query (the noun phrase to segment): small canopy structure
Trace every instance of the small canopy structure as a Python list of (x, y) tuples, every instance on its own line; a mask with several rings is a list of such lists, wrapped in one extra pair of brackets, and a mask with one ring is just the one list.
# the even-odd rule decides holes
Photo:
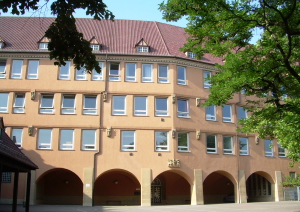
[[(2, 179), (2, 172), (14, 172), (14, 176), (13, 197), (12, 212), (16, 212), (17, 206), (17, 199), (18, 187), (19, 173), (22, 172), (27, 173), (26, 198), (25, 211), (29, 212), (29, 204), (30, 190), (31, 174), (31, 170), (35, 170), (39, 168), (24, 154), (21, 151), (5, 132), (5, 128), (4, 124), (3, 117), (0, 117), (0, 179)], [(1, 189), (2, 181), (0, 181), (0, 196), (1, 194)], [(1, 200), (1, 195), (0, 198)]]

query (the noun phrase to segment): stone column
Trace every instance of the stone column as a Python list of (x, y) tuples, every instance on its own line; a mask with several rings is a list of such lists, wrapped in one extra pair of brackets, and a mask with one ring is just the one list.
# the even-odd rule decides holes
[(141, 206), (151, 206), (151, 187), (152, 177), (152, 173), (151, 169), (147, 168), (143, 168), (141, 171)]
[(244, 170), (239, 170), (238, 176), (239, 180), (238, 178), (239, 187), (238, 185), (238, 191), (239, 191), (237, 196), (239, 197), (238, 199), (238, 203), (247, 203), (247, 199), (246, 186), (246, 181), (245, 174)]
[(94, 175), (93, 168), (84, 168), (84, 173), (83, 194), (83, 206), (93, 206), (93, 195), (94, 179)]
[(32, 205), (36, 205), (36, 170), (32, 170), (31, 173), (31, 177), (30, 192), (30, 199), (29, 204)]
[(275, 195), (275, 200), (276, 202), (281, 201), (285, 200), (284, 199), (283, 193), (282, 178), (282, 172), (280, 171), (275, 171), (275, 187), (274, 191)]
[(194, 183), (195, 184), (191, 185), (191, 205), (203, 205), (204, 203), (203, 189), (203, 185), (202, 170), (200, 169), (194, 169)]

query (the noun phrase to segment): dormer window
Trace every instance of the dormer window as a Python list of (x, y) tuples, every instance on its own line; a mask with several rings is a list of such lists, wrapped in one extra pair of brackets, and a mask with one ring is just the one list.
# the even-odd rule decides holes
[(100, 51), (101, 49), (101, 43), (99, 42), (98, 41), (94, 35), (90, 40), (89, 43), (90, 41), (90, 47), (91, 47), (93, 51)]
[(149, 52), (150, 48), (150, 46), (146, 43), (144, 39), (143, 38), (135, 45), (137, 53), (138, 52), (143, 52), (141, 53)]
[(188, 52), (186, 53), (188, 58), (191, 58), (196, 59), (196, 53), (190, 52)]
[(39, 45), (39, 49), (48, 49), (48, 43), (40, 43)]
[(50, 39), (44, 36), (43, 38), (38, 41), (39, 46), (39, 50), (40, 49), (48, 50), (48, 44), (50, 41)]
[(100, 49), (99, 44), (91, 44), (90, 47), (91, 47), (93, 51), (99, 51)]
[(138, 46), (137, 48), (137, 52), (149, 52), (149, 47), (147, 46)]

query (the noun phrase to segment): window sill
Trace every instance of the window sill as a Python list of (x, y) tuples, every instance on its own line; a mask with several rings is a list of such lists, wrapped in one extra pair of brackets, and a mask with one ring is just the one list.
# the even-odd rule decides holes
[(126, 81), (124, 82), (133, 83), (139, 83), (136, 81)]
[(99, 114), (86, 114), (82, 113), (82, 115), (88, 115), (93, 116), (97, 116)]
[(217, 120), (207, 120), (206, 118), (206, 121), (210, 121), (217, 122)]
[(179, 153), (191, 153), (191, 151), (176, 151)]
[(59, 115), (78, 115), (76, 113), (70, 114), (66, 114), (62, 113)]
[(218, 155), (218, 153), (216, 152), (205, 152), (208, 154), (213, 154)]
[(240, 156), (249, 156), (249, 154), (240, 154)]
[(34, 79), (27, 78), (26, 80), (40, 80), (38, 78), (34, 78)]
[(53, 149), (38, 149), (36, 150), (49, 151), (53, 151)]
[(228, 122), (224, 121), (222, 122), (225, 123), (234, 124), (234, 122), (230, 121), (232, 122)]
[(59, 151), (76, 151), (73, 149), (59, 149)]
[(177, 116), (178, 118), (182, 118), (187, 119), (192, 118), (189, 116), (185, 117), (181, 117)]
[(55, 113), (38, 113), (41, 115), (55, 115)]

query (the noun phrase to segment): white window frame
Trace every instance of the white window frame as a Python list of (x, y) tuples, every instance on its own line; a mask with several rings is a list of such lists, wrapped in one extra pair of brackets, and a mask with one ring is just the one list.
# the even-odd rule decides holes
[[(74, 94), (63, 94), (61, 109), (61, 114), (75, 114), (76, 112), (76, 95)], [(73, 97), (74, 101), (74, 103), (73, 107), (64, 106), (64, 101), (66, 97), (72, 97)], [(68, 98), (70, 99), (72, 98)]]
[[(181, 66), (178, 66), (177, 69), (177, 84), (182, 85), (187, 85), (186, 74), (186, 68)], [(182, 71), (184, 75), (184, 79), (180, 79), (179, 76), (179, 72), (180, 72)]]
[[(120, 63), (110, 63), (109, 70), (109, 81), (120, 81)], [(118, 65), (118, 70), (117, 70), (118, 72), (117, 74), (113, 74), (111, 71), (113, 70), (114, 72), (116, 69), (112, 69), (112, 65)]]
[[(97, 115), (97, 106), (98, 104), (97, 99), (97, 95), (84, 95), (83, 104), (83, 114), (88, 115)], [(96, 104), (95, 103), (95, 108), (90, 108), (86, 106), (86, 98), (95, 98)]]
[[(158, 83), (169, 83), (169, 69), (168, 65), (158, 65)], [(162, 71), (163, 71), (165, 70), (160, 68), (165, 67), (166, 67), (167, 76), (166, 77), (160, 76)]]
[[(39, 129), (38, 132), (38, 145), (37, 149), (52, 149), (52, 129)], [(46, 131), (48, 135), (50, 131), (50, 136), (49, 138), (44, 135), (45, 134), (41, 135), (41, 131), (43, 130), (46, 134)], [(41, 142), (41, 139), (43, 139), (43, 142)]]
[[(148, 115), (147, 110), (148, 112), (148, 98), (144, 96), (135, 96), (134, 99), (134, 115), (137, 116), (146, 116)], [(143, 110), (139, 110), (138, 111), (137, 106), (138, 101), (146, 101), (142, 103), (145, 103), (145, 108), (141, 109)]]
[[(86, 151), (92, 150), (96, 150), (96, 130), (82, 130), (82, 138), (81, 142), (82, 146), (82, 150), (88, 150)], [(90, 132), (94, 136), (93, 140), (87, 140), (89, 139), (85, 137), (89, 135), (84, 134), (86, 133), (84, 132), (88, 133)], [(91, 141), (93, 142), (90, 142)]]
[[(168, 98), (166, 97), (156, 97), (155, 100), (155, 116), (169, 116), (169, 111)], [(166, 102), (166, 106), (167, 106), (166, 110), (158, 110), (157, 107), (158, 106), (157, 103), (158, 105), (157, 101), (158, 103), (157, 99), (164, 99)]]
[[(15, 96), (13, 108), (13, 112), (16, 113), (24, 113), (25, 111), (25, 93), (16, 93)], [(22, 97), (23, 99), (23, 101), (21, 105), (16, 105), (16, 100), (17, 102), (18, 97)]]
[(3, 96), (6, 95), (7, 96), (6, 99), (6, 106), (3, 104), (5, 106), (1, 106), (1, 103), (3, 103), (3, 102), (0, 102), (0, 109), (0, 113), (7, 113), (8, 111), (9, 96), (9, 93), (0, 93), (1, 97), (3, 94)]
[[(142, 82), (148, 83), (151, 82), (149, 83), (153, 82), (153, 65), (151, 64), (142, 64)], [(146, 77), (144, 71), (146, 71), (145, 68), (147, 66), (149, 66), (151, 70), (151, 75), (150, 77)]]
[(210, 88), (211, 86), (210, 80), (207, 80), (207, 79), (208, 75), (207, 77), (208, 74), (211, 79), (212, 73), (209, 71), (205, 71), (204, 70), (203, 75), (204, 88)]
[[(190, 144), (189, 133), (187, 132), (178, 132), (177, 137), (177, 146), (178, 144), (177, 148), (178, 152), (189, 152), (190, 150), (190, 146), (189, 142)], [(187, 142), (186, 146), (179, 146), (179, 140), (181, 136), (179, 135), (182, 134), (186, 134), (187, 138)]]
[(245, 107), (242, 107), (238, 106), (238, 119), (241, 119), (244, 118), (240, 116), (242, 115), (241, 112), (243, 112), (243, 117), (244, 115), (246, 119), (247, 117), (247, 110), (243, 108)]
[[(66, 65), (64, 66), (62, 65), (59, 69), (59, 79), (62, 80), (69, 80), (70, 78), (70, 70), (71, 62), (69, 61), (65, 61)], [(66, 68), (68, 72), (67, 74), (63, 74), (61, 73), (62, 69), (62, 68)]]
[[(112, 115), (126, 115), (126, 96), (113, 96), (112, 103)], [(118, 98), (119, 97), (124, 97), (124, 102), (123, 109), (115, 109), (116, 98)]]
[(87, 80), (87, 75), (86, 71), (84, 67), (83, 67), (79, 70), (75, 69), (76, 77), (75, 75), (75, 80)]
[(47, 43), (43, 42), (45, 43), (40, 43), (39, 45), (39, 49), (44, 49), (48, 50), (48, 43)]
[(192, 58), (195, 59), (196, 57), (196, 53), (191, 52), (187, 52), (187, 54), (188, 58)]
[(93, 51), (99, 51), (100, 49), (100, 45), (98, 44), (91, 44), (90, 47), (91, 47)]
[[(38, 79), (38, 74), (39, 64), (39, 60), (29, 60), (28, 62), (27, 75), (27, 79)], [(35, 67), (33, 63), (36, 62), (37, 62), (37, 66)], [(29, 71), (31, 70), (34, 70), (34, 72)]]
[(4, 60), (0, 60), (0, 78), (6, 78), (6, 62), (8, 61)]
[(16, 147), (17, 145), (19, 149), (22, 149), (22, 145), (23, 129), (21, 128), (12, 128), (11, 137), (11, 138), (14, 142), (14, 135), (16, 138)]
[[(60, 138), (59, 142), (60, 146), (60, 150), (74, 150), (74, 129), (61, 129), (60, 132)], [(71, 133), (71, 137), (68, 137), (67, 140), (62, 140), (66, 138), (63, 138), (63, 133), (67, 133), (68, 130), (68, 133)]]
[[(249, 143), (248, 138), (244, 137), (238, 137), (239, 141), (239, 155), (249, 155)], [(241, 150), (240, 146), (241, 148), (241, 140), (239, 139), (245, 139), (246, 143), (246, 145), (247, 149), (245, 150)]]
[(278, 145), (278, 156), (281, 157), (286, 157), (286, 149), (284, 148), (279, 144)]
[[(274, 156), (274, 152), (273, 148), (274, 149), (273, 145), (273, 141), (268, 139), (265, 139), (264, 141), (265, 155), (267, 157), (272, 157)], [(265, 146), (268, 144), (265, 142), (270, 142), (270, 143), (269, 147)], [(270, 147), (269, 149), (270, 145), (272, 145), (271, 149)]]
[[(210, 105), (212, 106), (206, 107), (206, 120), (211, 121), (216, 121), (216, 106), (214, 105)], [(211, 110), (212, 110), (213, 114), (211, 114), (207, 113)]]
[(103, 62), (99, 62), (99, 66), (101, 67), (101, 72), (99, 73), (97, 73), (95, 69), (92, 71), (92, 80), (95, 81), (100, 81), (104, 79), (103, 76), (104, 71), (103, 66)]
[[(155, 151), (169, 151), (169, 132), (167, 131), (155, 131)], [(166, 133), (167, 137), (167, 143), (168, 144), (164, 145), (157, 144), (157, 138), (159, 137), (163, 137), (158, 134), (160, 133)]]
[[(11, 75), (11, 79), (21, 79), (22, 77), (22, 76), (23, 60), (12, 60), (12, 64)], [(16, 67), (15, 67), (17, 62), (20, 62), (21, 64), (21, 68), (17, 70)]]
[[(215, 135), (207, 134), (206, 137), (206, 153), (211, 154), (216, 154), (217, 152), (218, 147), (217, 142), (217, 136)], [(208, 138), (209, 136), (213, 136), (214, 138), (214, 142), (215, 146), (214, 148), (208, 147)]]
[[(128, 82), (136, 82), (136, 64), (134, 63), (126, 63), (126, 77), (125, 81)], [(134, 76), (131, 76), (129, 72), (129, 70), (133, 67), (128, 67), (132, 65), (133, 65), (134, 65)]]
[[(136, 132), (135, 131), (127, 130), (122, 130), (121, 133), (121, 150), (124, 151), (135, 151), (136, 149), (136, 134), (135, 136)], [(134, 136), (130, 135), (130, 139), (132, 136), (133, 138), (132, 137), (133, 144), (124, 144), (123, 142), (125, 138), (124, 133), (126, 132), (130, 132), (134, 134), (132, 135)], [(131, 149), (126, 149), (129, 148)]]
[[(181, 118), (187, 118), (191, 117), (189, 115), (189, 101), (186, 99), (178, 99), (177, 102), (177, 116)], [(179, 102), (181, 101), (185, 101), (186, 103), (187, 111), (179, 111)]]
[(147, 46), (138, 46), (137, 48), (137, 52), (149, 52), (149, 47)]
[[(45, 114), (53, 114), (55, 112), (54, 105), (54, 95), (52, 94), (42, 94), (41, 96), (40, 109), (40, 113)], [(49, 97), (51, 96), (52, 98), (52, 104), (53, 105), (49, 106), (42, 107), (43, 99), (43, 97)]]
[[(223, 154), (227, 154), (232, 155), (234, 154), (233, 137), (231, 136), (223, 136)], [(231, 149), (225, 149), (225, 140), (226, 142), (225, 138), (230, 138)]]
[[(230, 105), (223, 105), (222, 110), (222, 116), (223, 122), (227, 122), (232, 123), (232, 106)], [(228, 117), (223, 114), (225, 114), (225, 110), (228, 109), (229, 109), (230, 117)]]

